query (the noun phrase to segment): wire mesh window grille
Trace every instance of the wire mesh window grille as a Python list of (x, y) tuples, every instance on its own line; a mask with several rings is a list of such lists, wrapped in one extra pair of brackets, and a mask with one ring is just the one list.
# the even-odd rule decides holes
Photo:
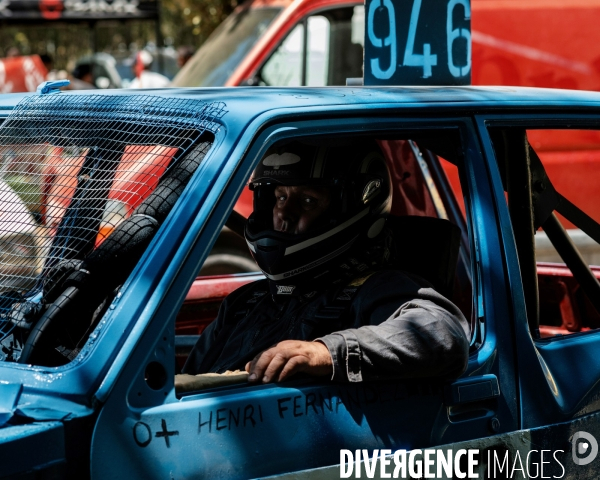
[[(224, 103), (208, 103), (197, 100), (167, 98), (139, 95), (108, 96), (102, 95), (58, 95), (31, 96), (22, 101), (0, 126), (0, 357), (16, 357), (14, 350), (19, 347), (12, 333), (15, 328), (24, 326), (20, 315), (15, 315), (15, 309), (23, 304), (39, 302), (48, 289), (47, 278), (52, 269), (68, 260), (84, 260), (110, 237), (117, 227), (141, 207), (146, 217), (153, 215), (152, 206), (143, 205), (169, 172), (190, 157), (202, 141), (205, 155), (226, 111)], [(183, 187), (179, 180), (177, 192), (169, 190), (162, 202), (166, 202), (172, 207)], [(120, 235), (121, 241), (127, 243), (129, 237)]]

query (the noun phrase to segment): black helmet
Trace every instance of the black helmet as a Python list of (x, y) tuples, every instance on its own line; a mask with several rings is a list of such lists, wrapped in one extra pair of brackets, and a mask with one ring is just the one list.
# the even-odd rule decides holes
[[(245, 230), (245, 238), (255, 260), (271, 283), (274, 293), (283, 294), (299, 293), (307, 288), (300, 288), (295, 292), (297, 286), (313, 285), (328, 272), (336, 260), (352, 249), (359, 248), (382, 231), (391, 206), (390, 174), (380, 149), (374, 141), (364, 140), (341, 145), (301, 143), (297, 141), (278, 145), (268, 150), (250, 180), (250, 189), (254, 191), (254, 210), (248, 220)], [(327, 187), (331, 188), (331, 202), (324, 219), (317, 228), (296, 235), (275, 231), (273, 224), (274, 190), (277, 185), (306, 185)]]

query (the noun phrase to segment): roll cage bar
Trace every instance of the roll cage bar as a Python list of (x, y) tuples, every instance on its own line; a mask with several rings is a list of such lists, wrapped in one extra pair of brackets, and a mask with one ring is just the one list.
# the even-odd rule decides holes
[(600, 314), (600, 283), (585, 261), (556, 216), (555, 211), (559, 213), (594, 240), (600, 244), (600, 224), (559, 193), (552, 184), (538, 155), (529, 143), (525, 129), (492, 129), (490, 132), (495, 148), (504, 188), (508, 195), (509, 212), (511, 217), (523, 283), (529, 328), (534, 338), (540, 338), (539, 327), (540, 312), (534, 235), (539, 228), (543, 229), (552, 244), (576, 279), (595, 310)]

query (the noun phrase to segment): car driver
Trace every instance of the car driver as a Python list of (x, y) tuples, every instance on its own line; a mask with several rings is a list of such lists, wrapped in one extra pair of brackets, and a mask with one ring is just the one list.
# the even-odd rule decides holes
[(244, 369), (249, 373), (248, 381), (265, 383), (282, 381), (299, 372), (343, 382), (357, 382), (375, 379), (427, 377), (456, 378), (465, 370), (468, 361), (469, 326), (460, 309), (418, 277), (389, 267), (393, 237), (385, 225), (391, 206), (391, 183), (389, 171), (376, 142), (344, 145), (322, 145), (293, 141), (270, 149), (261, 160), (250, 181), (254, 196), (254, 210), (246, 224), (245, 237), (252, 254), (267, 279), (243, 286), (230, 294), (222, 303), (216, 320), (203, 332), (184, 366), (183, 373), (194, 374)]

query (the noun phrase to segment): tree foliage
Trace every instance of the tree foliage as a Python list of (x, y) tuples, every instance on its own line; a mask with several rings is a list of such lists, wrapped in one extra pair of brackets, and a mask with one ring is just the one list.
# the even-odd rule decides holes
[(165, 37), (172, 38), (175, 45), (190, 45), (199, 47), (210, 34), (233, 10), (238, 2), (234, 0), (163, 0), (162, 5), (163, 26), (162, 30)]
[[(49, 54), (54, 60), (54, 69), (70, 69), (79, 57), (96, 51), (103, 51), (119, 57), (125, 57), (151, 43), (157, 45), (156, 22), (148, 20), (83, 22), (79, 23), (42, 22), (17, 25), (6, 20), (0, 23), (0, 58), (5, 56), (14, 46), (23, 54)], [(233, 10), (237, 4), (237, 0), (161, 0), (160, 5), (160, 26), (164, 46), (172, 46), (176, 48), (182, 45), (198, 48), (212, 32)]]

